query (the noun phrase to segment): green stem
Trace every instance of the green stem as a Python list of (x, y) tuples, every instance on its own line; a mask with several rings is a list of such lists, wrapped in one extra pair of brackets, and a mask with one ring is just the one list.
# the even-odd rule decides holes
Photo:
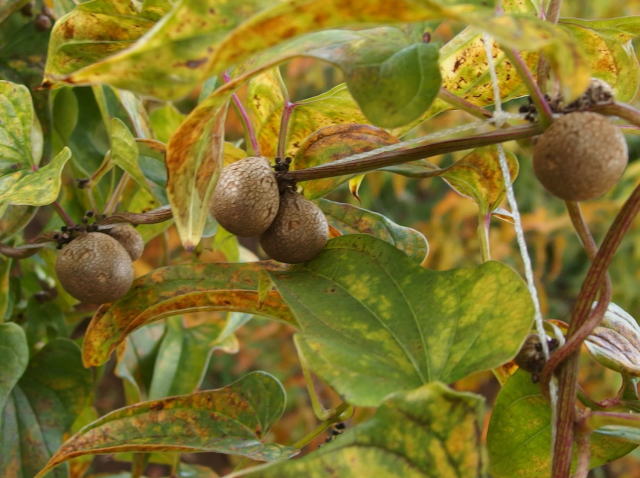
[(553, 120), (553, 113), (538, 84), (535, 80), (531, 72), (519, 53), (517, 51), (507, 47), (501, 46), (505, 54), (514, 67), (529, 90), (530, 96), (536, 106), (541, 124), (545, 127), (549, 126)]
[(294, 340), (294, 344), (298, 355), (299, 361), (301, 367), (307, 390), (314, 413), (318, 419), (323, 421), (328, 419), (331, 415), (332, 411), (331, 409), (325, 409), (322, 404), (316, 390), (313, 378), (309, 369), (308, 364), (298, 345), (297, 340)]
[(477, 232), (481, 247), (482, 261), (485, 262), (491, 260), (490, 246), (489, 235), (491, 215), (490, 213), (484, 213), (481, 211), (478, 216), (478, 223)]
[(108, 215), (112, 214), (115, 210), (119, 202), (122, 195), (128, 184), (130, 179), (130, 175), (124, 170), (119, 181), (113, 191), (104, 209), (103, 214)]
[(438, 96), (440, 99), (461, 110), (481, 119), (489, 119), (492, 117), (492, 113), (468, 101), (461, 97), (454, 94), (442, 87), (439, 91)]
[(310, 443), (317, 437), (323, 433), (334, 424), (344, 421), (345, 417), (351, 415), (353, 411), (353, 407), (345, 402), (333, 409), (331, 414), (320, 424), (316, 428), (290, 446), (296, 449), (300, 449), (306, 446)]
[(371, 152), (371, 156), (365, 158), (351, 159), (347, 157), (336, 161), (305, 169), (287, 172), (280, 175), (284, 180), (303, 181), (367, 172), (381, 168), (451, 152), (459, 151), (503, 142), (531, 137), (541, 133), (544, 129), (538, 124), (522, 126), (498, 130), (478, 135), (432, 143), (402, 150), (389, 151), (376, 154), (375, 150)]
[(297, 105), (297, 103), (292, 103), (287, 100), (284, 105), (283, 110), (281, 117), (280, 128), (279, 132), (277, 150), (276, 157), (280, 158), (284, 158), (286, 153), (286, 142), (289, 128), (289, 124), (291, 117), (293, 111)]

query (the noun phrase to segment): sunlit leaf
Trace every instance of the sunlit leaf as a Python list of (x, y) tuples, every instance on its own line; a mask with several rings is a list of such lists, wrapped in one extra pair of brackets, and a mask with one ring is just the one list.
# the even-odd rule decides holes
[(172, 103), (165, 103), (164, 105), (151, 111), (150, 115), (150, 119), (155, 138), (162, 142), (167, 143), (171, 136), (180, 125), (184, 119), (185, 115), (180, 112)]
[(224, 131), (226, 114), (233, 89), (219, 89), (196, 108), (181, 125), (168, 142), (166, 163), (168, 175), (167, 192), (181, 241), (186, 248), (191, 248), (198, 244), (203, 232), (210, 205), (210, 201), (222, 164), (224, 148)]
[(629, 101), (633, 99), (640, 84), (640, 66), (632, 44), (632, 39), (640, 35), (640, 16), (597, 20), (563, 19), (561, 24), (580, 45), (583, 50), (588, 61), (593, 76), (603, 79), (613, 87), (616, 99), (620, 101)]
[[(310, 32), (358, 23), (397, 23), (454, 17), (460, 12), (470, 9), (466, 6), (442, 6), (432, 2), (425, 3), (408, 0), (379, 0), (363, 2), (345, 2), (341, 0), (315, 0), (303, 2), (291, 0), (276, 3), (260, 0), (247, 0), (240, 2), (228, 2), (220, 0), (183, 0), (145, 36), (140, 36), (150, 28), (148, 15), (130, 11), (134, 8), (122, 0), (111, 10), (105, 12), (105, 2), (90, 2), (98, 5), (82, 8), (78, 7), (69, 16), (62, 19), (53, 31), (46, 76), (49, 81), (63, 81), (74, 84), (107, 83), (118, 87), (167, 99), (183, 96), (199, 82), (246, 60), (251, 56), (284, 41)], [(123, 15), (132, 17), (126, 19), (132, 28), (113, 29)], [(95, 37), (91, 33), (101, 14), (106, 14), (105, 25), (100, 26)], [(106, 51), (113, 41), (111, 55)], [(77, 48), (80, 43), (84, 49)]]
[(85, 334), (83, 348), (83, 360), (87, 366), (103, 364), (115, 348), (129, 333), (141, 326), (172, 315), (205, 310), (221, 310), (245, 312), (273, 318), (290, 323), (295, 323), (291, 313), (276, 291), (271, 291), (266, 300), (258, 301), (258, 288), (261, 271), (278, 270), (282, 267), (269, 262), (261, 263), (218, 263), (177, 265), (158, 269), (135, 280), (129, 293), (113, 304), (103, 305), (95, 314)]
[[(285, 156), (294, 157), (304, 139), (322, 127), (347, 123), (354, 123), (365, 124), (367, 120), (348, 90), (345, 84), (341, 84), (322, 94), (297, 102), (290, 116), (285, 152)], [(271, 69), (255, 77), (249, 82), (248, 107), (252, 118), (256, 126), (262, 154), (271, 157), (275, 157), (279, 132), (281, 115), (284, 104), (283, 97), (279, 87), (278, 69)]]
[(8, 81), (0, 80), (0, 171), (12, 168), (18, 169), (38, 165), (42, 154), (42, 133), (39, 122), (35, 114), (30, 92), (26, 86), (13, 83)]
[(349, 235), (333, 239), (315, 259), (288, 271), (271, 273), (273, 281), (298, 320), (302, 332), (298, 338), (302, 350), (312, 369), (327, 381), (351, 403), (366, 406), (377, 406), (389, 393), (410, 389), (434, 380), (452, 382), (474, 372), (494, 367), (513, 357), (530, 327), (533, 315), (531, 300), (524, 282), (512, 269), (498, 262), (487, 262), (477, 267), (439, 272), (421, 268), (415, 261), (385, 242), (367, 235)]
[[(19, 382), (13, 389), (4, 408), (0, 442), (3, 458), (0, 462), (0, 476), (12, 477), (17, 476), (34, 476), (45, 464), (62, 442), (63, 434), (69, 430), (76, 417), (86, 405), (92, 388), (92, 373), (82, 367), (78, 346), (66, 339), (55, 339), (34, 355)], [(51, 476), (55, 478), (67, 478), (67, 473), (63, 468), (54, 472)]]
[(381, 214), (348, 204), (321, 199), (318, 204), (325, 214), (330, 225), (335, 228), (343, 234), (354, 234), (361, 233), (368, 234), (388, 242), (415, 260), (419, 263), (423, 261), (428, 252), (428, 243), (426, 238), (417, 230), (399, 225)]
[[(324, 127), (307, 137), (298, 150), (293, 163), (293, 170), (303, 169), (337, 160), (355, 154), (368, 151), (399, 142), (396, 138), (384, 130), (371, 125), (355, 124), (340, 124), (342, 125), (328, 126)], [(334, 189), (340, 184), (353, 176), (339, 176), (329, 178), (307, 181), (302, 184), (305, 196), (312, 198), (320, 197)]]
[[(491, 146), (476, 149), (457, 161), (442, 174), (442, 178), (446, 181), (459, 193), (472, 199), (477, 203), (482, 214), (487, 214), (498, 207), (506, 195), (497, 149)], [(509, 152), (505, 154), (512, 181), (517, 177), (519, 164), (514, 154)]]
[(476, 478), (484, 475), (485, 462), (480, 434), (482, 419), (483, 399), (477, 395), (454, 391), (438, 382), (421, 386), (414, 390), (393, 395), (383, 403), (372, 418), (347, 430), (332, 442), (301, 458), (264, 466), (259, 470), (242, 475), (252, 477), (271, 477), (284, 478), (305, 476), (310, 478), (323, 477), (358, 478), (367, 476), (415, 478), (438, 477), (455, 477)]
[(61, 186), (61, 176), (64, 166), (71, 157), (71, 152), (69, 148), (65, 147), (54, 157), (50, 163), (34, 172), (26, 172), (16, 181), (11, 186), (8, 190), (0, 194), (0, 202), (7, 202), (17, 205), (27, 205), (40, 206), (49, 204), (57, 199)]
[(138, 163), (139, 151), (134, 137), (125, 124), (117, 118), (112, 118), (110, 130), (111, 152), (111, 158), (114, 163), (120, 167), (130, 175), (140, 187), (148, 189), (147, 183)]
[(253, 372), (226, 387), (158, 400), (143, 402), (111, 412), (86, 426), (64, 443), (37, 476), (43, 476), (50, 469), (71, 458), (84, 455), (125, 451), (174, 451), (187, 452), (208, 451), (246, 456), (256, 460), (269, 461), (286, 458), (295, 450), (275, 443), (262, 443), (263, 438), (271, 426), (283, 413), (286, 399), (283, 387), (275, 378), (265, 372)]
[[(513, 375), (501, 389), (494, 407), (487, 437), (491, 475), (497, 478), (537, 478), (550, 475), (551, 465), (551, 412), (548, 401), (542, 394), (539, 385), (532, 383), (531, 374), (520, 371)], [(590, 468), (596, 467), (628, 453), (636, 447), (615, 438), (596, 433), (591, 435), (591, 455)]]

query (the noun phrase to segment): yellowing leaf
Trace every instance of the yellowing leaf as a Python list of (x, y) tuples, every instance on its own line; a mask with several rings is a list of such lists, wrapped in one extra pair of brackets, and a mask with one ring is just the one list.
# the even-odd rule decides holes
[(259, 299), (260, 273), (265, 270), (273, 270), (279, 268), (270, 262), (264, 263), (226, 263), (188, 264), (161, 268), (135, 280), (129, 293), (113, 304), (106, 304), (97, 310), (85, 334), (83, 346), (83, 359), (86, 366), (96, 366), (105, 362), (113, 350), (132, 332), (143, 325), (177, 314), (207, 310), (237, 311), (266, 316), (290, 323), (295, 323), (290, 311), (276, 291), (270, 291), (264, 299)]
[(0, 79), (0, 171), (11, 168), (21, 168), (39, 165), (42, 150), (42, 133), (39, 122), (35, 114), (29, 89), (25, 86)]
[(6, 191), (0, 194), (0, 202), (8, 202), (12, 204), (40, 206), (49, 204), (57, 199), (61, 186), (61, 177), (62, 171), (66, 163), (71, 157), (71, 152), (69, 148), (65, 146), (53, 159), (50, 163), (34, 172), (25, 173)]
[(256, 460), (267, 461), (285, 458), (293, 454), (293, 449), (274, 443), (263, 443), (262, 439), (272, 425), (283, 413), (286, 399), (283, 387), (275, 378), (265, 372), (253, 372), (223, 388), (140, 403), (113, 411), (86, 426), (64, 443), (37, 476), (42, 477), (50, 470), (66, 460), (79, 456), (124, 451), (162, 451), (185, 452), (208, 451), (246, 456)]
[[(472, 199), (478, 204), (481, 214), (487, 214), (497, 208), (505, 197), (504, 181), (496, 148), (490, 146), (477, 149), (463, 157), (445, 170), (441, 177), (459, 193)], [(517, 176), (519, 164), (514, 154), (506, 152), (506, 158), (513, 182)]]

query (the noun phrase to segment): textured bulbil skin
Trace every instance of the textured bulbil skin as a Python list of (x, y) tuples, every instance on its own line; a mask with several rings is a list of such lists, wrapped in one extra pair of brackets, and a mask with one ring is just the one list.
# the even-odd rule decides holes
[(119, 224), (105, 231), (110, 236), (117, 240), (125, 249), (129, 254), (132, 261), (134, 261), (140, 258), (144, 250), (144, 242), (141, 236), (133, 226), (129, 224)]
[(276, 217), (271, 225), (261, 237), (260, 243), (267, 254), (272, 258), (282, 262), (291, 263), (298, 263), (310, 260), (316, 256), (324, 247), (328, 239), (328, 222), (319, 207), (299, 194), (291, 191), (285, 191), (281, 198), (280, 206)]
[(97, 304), (112, 302), (125, 295), (131, 286), (134, 276), (131, 258), (129, 254), (117, 240), (106, 234), (98, 232), (92, 232), (80, 236), (72, 241), (63, 248), (57, 258), (55, 267), (58, 278), (64, 289), (77, 299), (83, 302)]
[(564, 200), (579, 201), (594, 199), (604, 194), (616, 184), (627, 165), (628, 155), (627, 145), (624, 136), (618, 127), (611, 123), (607, 118), (595, 113), (587, 112), (575, 112), (563, 116), (555, 120), (552, 124), (538, 139), (534, 149), (533, 165), (536, 176), (547, 190)]
[(241, 236), (259, 236), (271, 225), (278, 211), (279, 199), (279, 191), (274, 172), (265, 158), (259, 157), (248, 157), (231, 164), (223, 169), (212, 197), (211, 213), (223, 227), (234, 234)]

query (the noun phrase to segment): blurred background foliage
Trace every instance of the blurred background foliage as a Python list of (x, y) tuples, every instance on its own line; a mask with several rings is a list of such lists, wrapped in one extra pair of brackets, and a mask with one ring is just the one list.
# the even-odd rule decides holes
[[(311, 430), (317, 422), (312, 411), (292, 340), (292, 330), (281, 324), (251, 317), (225, 317), (211, 313), (200, 313), (148, 325), (131, 336), (125, 346), (135, 348), (135, 360), (128, 361), (125, 349), (96, 373), (95, 411), (91, 406), (77, 424), (149, 395), (155, 374), (173, 366), (165, 357), (181, 357), (202, 376), (201, 388), (219, 388), (251, 370), (267, 370), (281, 380), (288, 393), (287, 412), (270, 432), (278, 443), (290, 443)], [(51, 92), (39, 91), (50, 30), (37, 22), (43, 3), (39, 0), (30, 10), (11, 15), (0, 27), (0, 78), (29, 85), (45, 136), (52, 139), (45, 144), (44, 163), (67, 144), (74, 153), (70, 168), (66, 169), (61, 204), (77, 220), (88, 210), (102, 210), (121, 174), (116, 167), (96, 175), (110, 146), (110, 134), (105, 125), (107, 116), (119, 118), (134, 132), (135, 127), (115, 92), (107, 87), (62, 88)], [(380, 212), (398, 223), (419, 230), (429, 239), (430, 252), (423, 265), (440, 270), (479, 264), (481, 255), (477, 234), (478, 208), (472, 200), (461, 196), (440, 178), (416, 180), (385, 172), (368, 173), (355, 199), (345, 183), (327, 197)], [(566, 215), (563, 203), (546, 192), (532, 174), (529, 140), (506, 145), (520, 161), (520, 171), (515, 186), (545, 317), (566, 320), (589, 263)], [(70, 336), (79, 342), (93, 310), (78, 306), (58, 285), (51, 274), (55, 251), (47, 250), (29, 260), (0, 265), (0, 282), (11, 291), (0, 300), (0, 311), (25, 327), (32, 350), (56, 336)], [(167, 225), (139, 226), (141, 232), (149, 241), (142, 259), (134, 263), (137, 277), (170, 262), (251, 260), (263, 256), (255, 241), (243, 240), (239, 245), (235, 237), (209, 224), (207, 236), (194, 255), (183, 250), (174, 228)], [(633, 265), (640, 264), (640, 223), (636, 223), (622, 245), (610, 269), (615, 302), (635, 316), (640, 316), (640, 268)], [(631, 161), (620, 184), (604, 198), (583, 204), (583, 212), (596, 238), (600, 240), (618, 209), (640, 178), (640, 136), (628, 134)], [(341, 71), (311, 59), (296, 59), (280, 68), (293, 100), (304, 99), (324, 92), (342, 82)], [(137, 213), (167, 203), (162, 191), (167, 176), (153, 150), (140, 146), (144, 175), (158, 187), (147, 192), (131, 181), (121, 209)], [(24, 240), (63, 225), (50, 208), (15, 206), (0, 217), (0, 235), (3, 241), (13, 240), (12, 231), (25, 223)], [(640, 1), (588, 1), (564, 2), (562, 15), (586, 18), (614, 17), (640, 13)], [(197, 101), (201, 91), (175, 104), (147, 100), (144, 104), (157, 135), (167, 137)], [(512, 224), (493, 218), (490, 233), (493, 258), (522, 270)], [(599, 400), (616, 394), (619, 377), (585, 357), (581, 382), (586, 391)], [(82, 458), (71, 463), (72, 476), (105, 476), (128, 469), (127, 456), (100, 456), (93, 461)], [(184, 455), (185, 462), (195, 464), (185, 476), (215, 476), (196, 464), (205, 464), (222, 474), (245, 464), (240, 458), (215, 454)], [(407, 137), (418, 136), (473, 121), (465, 112), (450, 112), (438, 115), (408, 133)], [(592, 477), (637, 477), (638, 460), (633, 454), (592, 472)], [(456, 388), (476, 391), (492, 399), (499, 389), (491, 373), (481, 373), (459, 382)], [(446, 22), (432, 26), (432, 41), (444, 43), (458, 33), (460, 25)], [(227, 122), (228, 140), (241, 146), (244, 136), (239, 118), (232, 110)], [(166, 471), (170, 458), (154, 454), (148, 476), (158, 476)], [(225, 337), (220, 330), (201, 339), (197, 332), (220, 323), (235, 324)], [(318, 390), (326, 406), (339, 404), (337, 395), (318, 381)], [(175, 352), (176, 343), (182, 343), (183, 351), (195, 342), (202, 352), (188, 357)], [(463, 153), (432, 158), (433, 163), (444, 166), (462, 157)], [(372, 411), (360, 408), (349, 423), (357, 423), (370, 415)], [(514, 113), (525, 99), (517, 99), (504, 106)], [(91, 188), (78, 188), (78, 180), (93, 179)], [(320, 435), (306, 451), (321, 445), (327, 435)]]

